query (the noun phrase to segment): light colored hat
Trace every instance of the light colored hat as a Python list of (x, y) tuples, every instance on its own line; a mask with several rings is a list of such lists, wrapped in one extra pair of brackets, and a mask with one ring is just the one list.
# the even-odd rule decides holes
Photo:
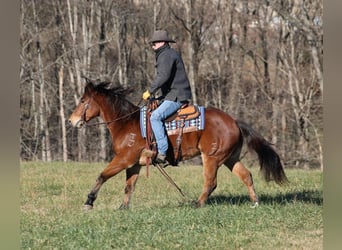
[(152, 37), (149, 41), (149, 43), (158, 42), (167, 42), (176, 43), (175, 41), (168, 37), (168, 33), (164, 30), (157, 30), (153, 33)]

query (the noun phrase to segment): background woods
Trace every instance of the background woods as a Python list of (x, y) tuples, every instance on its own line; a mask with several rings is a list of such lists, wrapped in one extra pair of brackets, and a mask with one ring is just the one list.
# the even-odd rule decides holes
[(93, 79), (109, 81), (135, 88), (130, 100), (136, 105), (154, 75), (154, 54), (147, 42), (154, 29), (166, 29), (177, 42), (174, 46), (183, 56), (192, 86), (195, 103), (207, 106), (215, 106), (249, 123), (274, 144), (286, 165), (306, 168), (323, 167), (322, 151), (323, 123), (322, 109), (323, 79), (322, 75), (323, 39), (323, 0), (302, 1), (296, 0), (280, 1), (256, 0), (252, 1), (220, 0), (211, 1), (207, 0), (169, 0), (120, 1), (110, 0), (84, 1), (71, 0), (31, 1), (21, 0), (20, 31), (20, 63), (21, 147), (20, 160), (65, 161), (108, 161), (111, 157), (111, 142), (105, 125), (75, 130), (65, 122), (82, 95), (84, 84), (83, 76)]

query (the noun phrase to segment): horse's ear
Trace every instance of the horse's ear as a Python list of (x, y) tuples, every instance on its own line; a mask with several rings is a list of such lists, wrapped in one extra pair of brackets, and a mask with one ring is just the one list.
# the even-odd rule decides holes
[(92, 83), (91, 79), (90, 79), (86, 76), (84, 75), (80, 76), (85, 79), (87, 85), (90, 83)]
[(91, 93), (94, 89), (95, 87), (92, 82), (88, 79), (90, 81), (87, 81), (87, 84), (86, 84), (84, 92), (87, 93)]

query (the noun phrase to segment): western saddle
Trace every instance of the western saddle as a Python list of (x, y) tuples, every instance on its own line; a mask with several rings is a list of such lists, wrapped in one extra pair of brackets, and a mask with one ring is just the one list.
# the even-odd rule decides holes
[[(185, 127), (185, 121), (196, 118), (201, 114), (197, 106), (188, 103), (184, 103), (179, 110), (165, 120), (165, 122), (178, 121), (180, 122), (180, 126), (178, 129), (178, 135), (176, 141), (176, 147), (174, 150), (174, 165), (178, 165), (181, 155), (181, 147), (184, 125)], [(150, 121), (150, 117), (153, 110), (157, 108), (159, 104), (158, 100), (154, 99), (149, 100), (146, 114), (146, 149), (153, 151), (153, 157), (155, 156), (157, 151), (155, 139), (152, 130)]]

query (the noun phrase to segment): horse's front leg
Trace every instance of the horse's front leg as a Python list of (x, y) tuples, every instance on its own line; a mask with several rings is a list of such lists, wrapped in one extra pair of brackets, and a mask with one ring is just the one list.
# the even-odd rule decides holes
[(101, 187), (106, 181), (120, 172), (124, 169), (127, 168), (127, 164), (123, 164), (123, 162), (127, 162), (117, 157), (115, 157), (111, 162), (101, 173), (97, 179), (95, 185), (90, 192), (87, 197), (87, 199), (84, 205), (84, 210), (89, 210), (93, 208), (93, 204), (97, 197), (97, 195)]
[(130, 168), (126, 169), (126, 186), (124, 191), (125, 193), (123, 202), (120, 207), (120, 209), (128, 209), (130, 203), (131, 197), (134, 191), (136, 183), (137, 182), (141, 167), (141, 165), (136, 164)]
[(91, 190), (87, 197), (87, 199), (84, 205), (83, 209), (86, 210), (91, 210), (93, 208), (93, 204), (97, 197), (97, 195), (102, 185), (105, 181), (101, 173), (100, 175), (97, 179), (95, 185)]

